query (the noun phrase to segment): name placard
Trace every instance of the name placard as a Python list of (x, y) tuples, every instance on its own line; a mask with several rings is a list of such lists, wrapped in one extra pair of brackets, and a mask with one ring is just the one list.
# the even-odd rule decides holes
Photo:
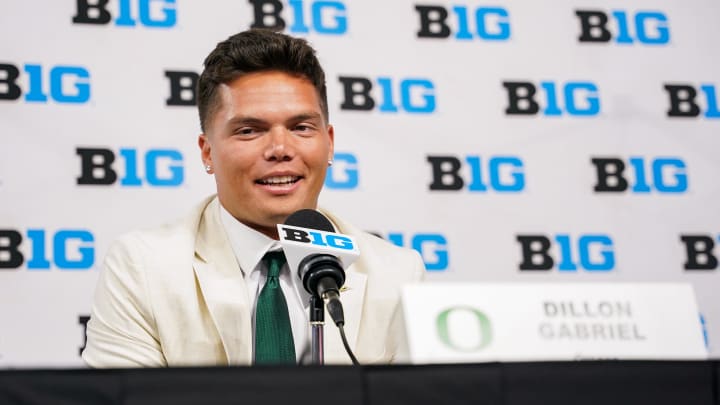
[(540, 361), (594, 359), (640, 359), (689, 360), (708, 359), (702, 326), (692, 286), (684, 283), (593, 283), (531, 284), (445, 283), (407, 286), (403, 291), (402, 304), (409, 349), (409, 360), (415, 364), (499, 361)]

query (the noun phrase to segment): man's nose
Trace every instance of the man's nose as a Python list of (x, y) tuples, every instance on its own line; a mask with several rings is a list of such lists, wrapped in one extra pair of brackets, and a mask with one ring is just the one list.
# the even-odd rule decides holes
[(287, 128), (281, 127), (274, 127), (269, 131), (268, 138), (268, 145), (267, 145), (264, 157), (268, 160), (275, 161), (286, 161), (292, 159), (294, 154), (291, 142), (292, 133)]

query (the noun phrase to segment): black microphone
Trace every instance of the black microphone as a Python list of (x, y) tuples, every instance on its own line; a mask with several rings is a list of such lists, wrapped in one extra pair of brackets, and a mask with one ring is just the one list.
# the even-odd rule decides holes
[[(342, 264), (338, 257), (328, 254), (320, 254), (311, 252), (300, 261), (297, 270), (297, 274), (306, 290), (315, 297), (323, 299), (326, 303), (328, 312), (336, 325), (340, 327), (344, 325), (344, 314), (342, 304), (339, 298), (340, 288), (345, 282), (345, 272)], [(334, 232), (334, 228), (328, 219), (317, 211), (310, 209), (303, 209), (294, 213), (287, 218), (284, 224), (297, 227), (328, 232)]]

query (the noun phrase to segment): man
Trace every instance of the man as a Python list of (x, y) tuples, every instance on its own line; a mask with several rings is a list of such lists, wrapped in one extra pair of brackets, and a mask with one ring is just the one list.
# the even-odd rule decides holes
[[(233, 36), (218, 45), (205, 60), (205, 68), (199, 80), (199, 112), (202, 132), (198, 141), (206, 172), (215, 176), (217, 195), (208, 198), (184, 220), (152, 231), (136, 232), (121, 237), (109, 250), (97, 288), (83, 358), (92, 367), (231, 365), (301, 361), (309, 346), (308, 297), (299, 280), (282, 261), (282, 254), (270, 253), (279, 249), (276, 224), (283, 223), (289, 215), (301, 209), (316, 209), (327, 168), (332, 162), (334, 130), (328, 122), (328, 108), (324, 73), (312, 49), (304, 40), (265, 30), (250, 30)], [(397, 314), (401, 286), (422, 279), (425, 269), (417, 252), (402, 249), (356, 228), (324, 210), (338, 232), (355, 237), (361, 256), (347, 271), (341, 296), (345, 309), (345, 328), (349, 343), (361, 363), (393, 361), (402, 342)], [(332, 323), (325, 330), (325, 363), (350, 363)], [(273, 293), (273, 312), (266, 312), (267, 290)]]

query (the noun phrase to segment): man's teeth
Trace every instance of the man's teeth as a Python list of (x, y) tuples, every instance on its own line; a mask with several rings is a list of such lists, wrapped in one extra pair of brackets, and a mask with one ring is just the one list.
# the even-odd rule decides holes
[(276, 177), (273, 177), (260, 180), (260, 183), (265, 184), (279, 185), (280, 184), (290, 184), (295, 182), (299, 179), (298, 178), (297, 176), (280, 176)]

